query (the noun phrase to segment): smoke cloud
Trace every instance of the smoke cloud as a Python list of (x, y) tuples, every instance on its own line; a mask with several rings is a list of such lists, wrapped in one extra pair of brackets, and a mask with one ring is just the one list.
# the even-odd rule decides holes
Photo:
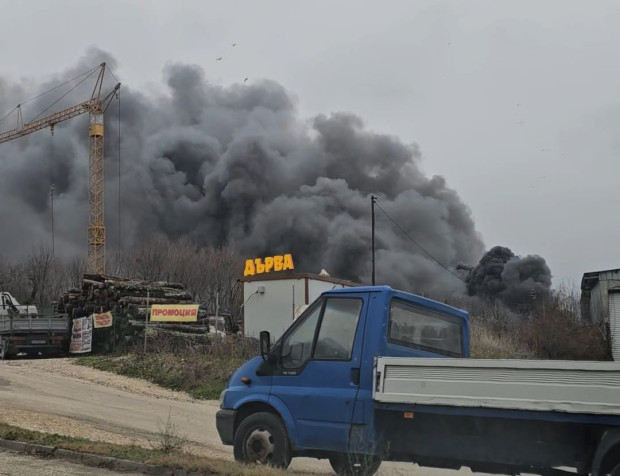
[(535, 255), (530, 255), (523, 257), (516, 256), (508, 247), (496, 246), (484, 254), (477, 266), (472, 269), (467, 279), (467, 287), (469, 295), (475, 295), (500, 300), (513, 310), (520, 310), (524, 307), (535, 304), (536, 300), (543, 300), (548, 297), (551, 285), (551, 272), (543, 257)]
[[(297, 271), (317, 272), (324, 268), (333, 276), (369, 284), (371, 271), (370, 238), (370, 195), (377, 195), (379, 204), (436, 259), (453, 270), (459, 262), (474, 263), (485, 249), (467, 206), (440, 176), (427, 177), (420, 168), (421, 152), (416, 144), (407, 144), (395, 137), (369, 131), (358, 116), (342, 112), (301, 119), (291, 95), (279, 84), (270, 80), (226, 86), (210, 83), (201, 67), (177, 64), (164, 68), (165, 93), (158, 95), (142, 93), (125, 84), (121, 91), (120, 125), (122, 154), (120, 164), (117, 151), (119, 132), (116, 102), (106, 114), (106, 221), (109, 256), (119, 247), (118, 173), (121, 178), (120, 237), (123, 249), (161, 233), (172, 238), (188, 236), (202, 244), (235, 244), (248, 258), (292, 252)], [(54, 137), (44, 131), (0, 145), (0, 211), (4, 219), (0, 245), (13, 256), (25, 255), (35, 247), (50, 242), (50, 183), (57, 187), (54, 204), (57, 255), (68, 256), (86, 254), (88, 155), (87, 117), (79, 117), (57, 125)], [(377, 281), (410, 291), (429, 294), (466, 291), (464, 284), (431, 260), (377, 210)], [(487, 280), (479, 264), (467, 286), (471, 291), (515, 295), (528, 286), (545, 286), (545, 273), (537, 274), (536, 259), (504, 260), (499, 274), (494, 266)], [(106, 60), (115, 72), (115, 60), (102, 51), (92, 50), (73, 68), (37, 87), (0, 80), (0, 117), (17, 104)], [(55, 107), (67, 107), (89, 98), (90, 89), (77, 88)], [(24, 120), (44, 109), (52, 99), (45, 97), (28, 104)], [(15, 126), (5, 121), (0, 124), (1, 132)], [(108, 90), (115, 84), (109, 77)]]

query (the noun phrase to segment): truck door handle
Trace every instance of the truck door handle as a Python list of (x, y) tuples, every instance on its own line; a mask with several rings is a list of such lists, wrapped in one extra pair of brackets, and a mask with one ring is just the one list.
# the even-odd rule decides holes
[(351, 382), (355, 385), (359, 385), (360, 381), (360, 368), (352, 368), (351, 371)]

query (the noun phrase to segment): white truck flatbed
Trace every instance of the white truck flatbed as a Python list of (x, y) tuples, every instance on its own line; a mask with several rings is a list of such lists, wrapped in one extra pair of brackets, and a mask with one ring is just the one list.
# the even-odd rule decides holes
[(498, 360), (430, 358), (378, 357), (375, 364), (375, 386), (373, 390), (373, 398), (376, 402), (538, 411), (553, 411), (571, 413), (583, 413), (620, 416), (620, 364), (613, 362), (542, 361), (526, 360)]
[(47, 331), (67, 331), (69, 324), (69, 320), (66, 316), (58, 315), (55, 317), (42, 317), (38, 318), (28, 317), (17, 317), (13, 318), (5, 316), (0, 316), (0, 333), (36, 332)]

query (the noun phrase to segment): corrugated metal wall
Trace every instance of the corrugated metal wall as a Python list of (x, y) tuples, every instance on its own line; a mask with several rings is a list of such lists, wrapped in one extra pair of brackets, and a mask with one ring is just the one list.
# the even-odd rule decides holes
[(620, 293), (617, 292), (613, 293), (609, 293), (608, 301), (609, 303), (609, 322), (612, 345), (612, 353), (615, 361), (620, 361)]
[(605, 281), (612, 280), (620, 280), (620, 270), (610, 270), (612, 271), (608, 271), (600, 272), (599, 276), (599, 280), (607, 280)]

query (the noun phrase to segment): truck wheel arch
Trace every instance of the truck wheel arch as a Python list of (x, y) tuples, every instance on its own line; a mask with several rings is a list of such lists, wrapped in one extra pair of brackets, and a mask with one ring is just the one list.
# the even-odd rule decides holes
[(270, 397), (269, 401), (263, 400), (242, 401), (235, 409), (237, 412), (234, 425), (233, 435), (235, 434), (240, 423), (247, 417), (252, 414), (260, 412), (268, 412), (277, 415), (283, 422), (286, 428), (292, 449), (296, 447), (297, 440), (297, 429), (292, 415), (286, 406), (278, 398)]
[(620, 465), (620, 429), (614, 429), (606, 431), (598, 445), (592, 465), (592, 476), (602, 476), (612, 471), (616, 465)]

